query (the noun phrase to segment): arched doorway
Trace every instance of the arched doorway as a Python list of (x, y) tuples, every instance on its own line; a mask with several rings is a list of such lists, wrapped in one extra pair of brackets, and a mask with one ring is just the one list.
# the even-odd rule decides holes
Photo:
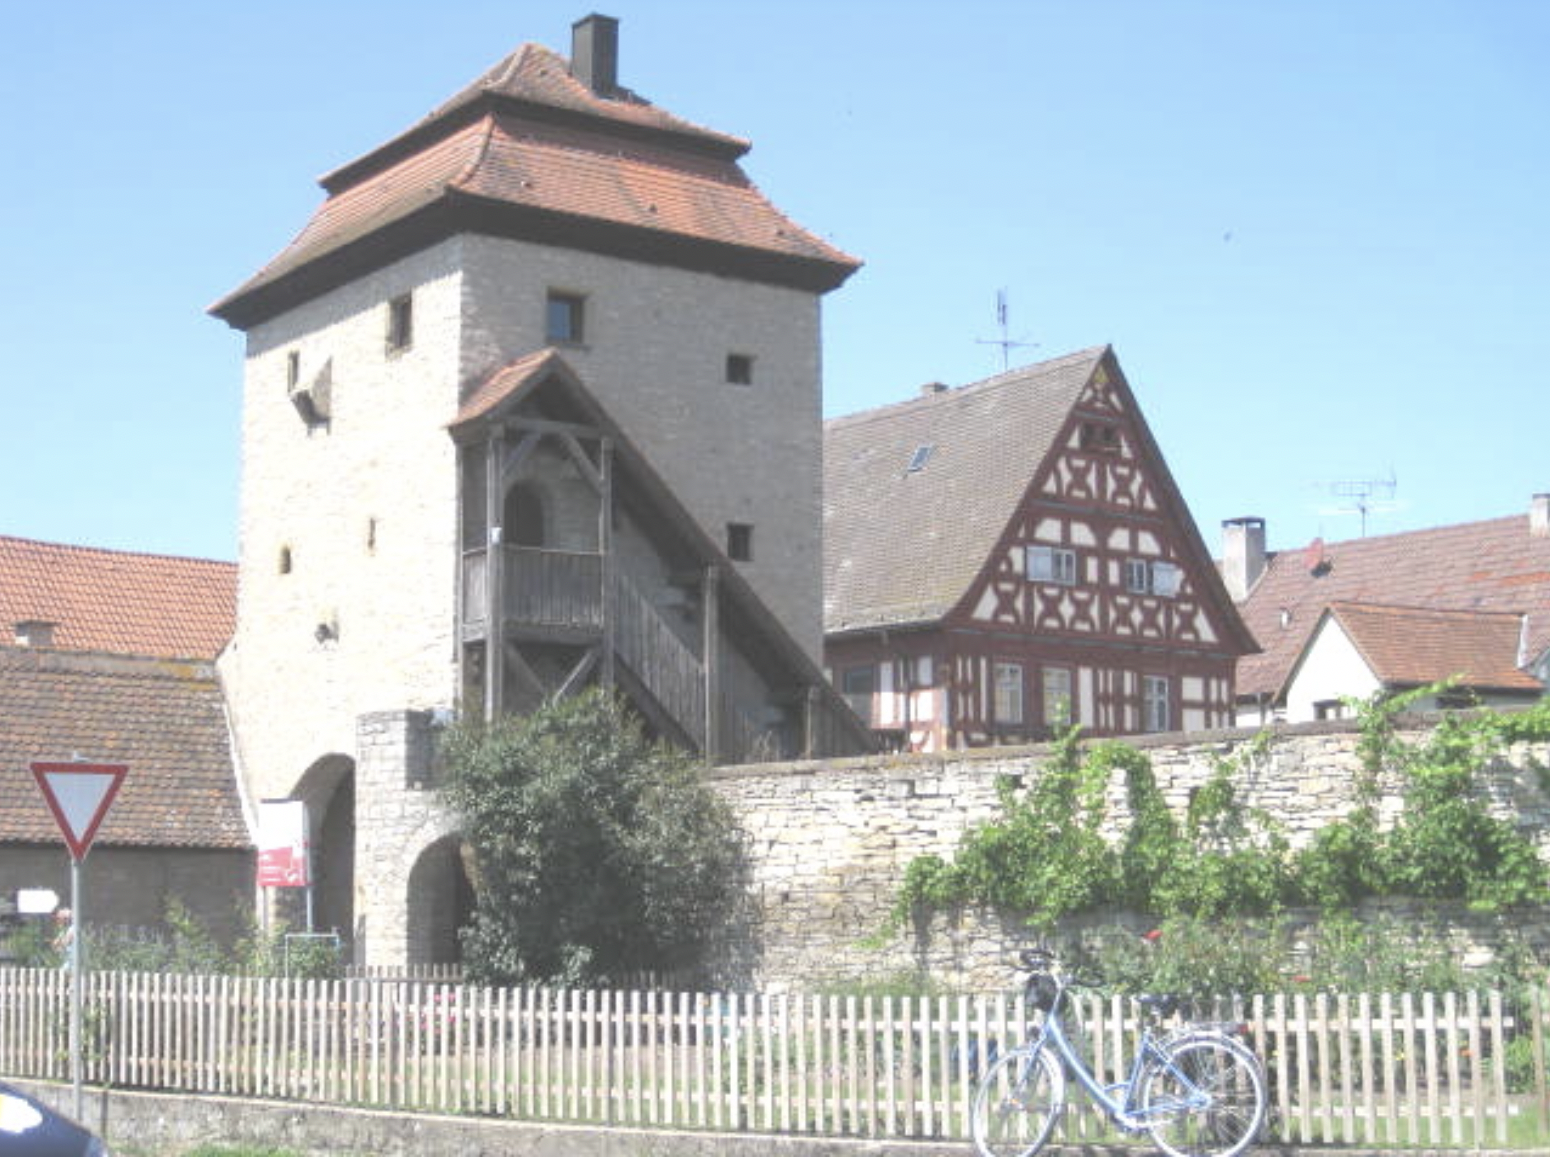
[[(337, 931), (344, 939), (348, 961), (354, 922), (355, 800), (355, 763), (350, 757), (336, 753), (318, 759), (298, 781), (291, 795), (307, 805), (312, 871), (312, 928), (319, 932)], [(275, 891), (297, 895), (276, 898), (276, 909), (292, 930), (306, 931), (306, 898), (302, 890), (287, 889)]]
[(412, 965), (456, 963), (462, 959), (458, 932), (471, 921), (474, 907), (473, 889), (464, 865), (461, 836), (452, 834), (433, 843), (422, 852), (409, 875), (407, 902), (407, 962)]
[(503, 508), (503, 533), (506, 541), (514, 546), (541, 547), (546, 544), (545, 504), (542, 489), (533, 481), (523, 481), (511, 486), (506, 495)]

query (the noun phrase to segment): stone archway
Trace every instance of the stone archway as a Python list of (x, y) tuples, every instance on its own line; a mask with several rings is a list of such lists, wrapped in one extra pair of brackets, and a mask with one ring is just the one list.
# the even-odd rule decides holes
[[(297, 783), (291, 795), (307, 805), (313, 876), (312, 894), (314, 931), (324, 932), (337, 930), (346, 941), (346, 960), (352, 959), (349, 949), (354, 923), (355, 832), (356, 822), (355, 760), (348, 756), (334, 752), (315, 761)], [(305, 896), (298, 890), (280, 890), (298, 895), (277, 898), (276, 908), (294, 930), (306, 929)]]
[(460, 834), (452, 833), (441, 838), (424, 849), (410, 871), (407, 884), (406, 958), (409, 965), (457, 963), (462, 957), (458, 933), (472, 918), (474, 903), (473, 888), (463, 862), (463, 843)]

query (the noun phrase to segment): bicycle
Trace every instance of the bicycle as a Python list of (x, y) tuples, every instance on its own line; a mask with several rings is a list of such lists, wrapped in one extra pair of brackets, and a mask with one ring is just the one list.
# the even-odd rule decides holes
[[(1068, 990), (1097, 987), (1097, 981), (1063, 974), (1051, 952), (1038, 949), (1020, 953), (1021, 967), (1029, 974), (1024, 993), (1030, 1009), (1043, 1015), (1026, 1043), (1000, 1056), (986, 1072), (975, 1092), (971, 1117), (974, 1145), (987, 1158), (1025, 1158), (1040, 1152), (1065, 1110), (1068, 1073), (1118, 1127), (1129, 1134), (1148, 1133), (1167, 1155), (1225, 1157), (1242, 1153), (1258, 1136), (1265, 1122), (1268, 1097), (1263, 1067), (1253, 1052), (1225, 1027), (1201, 1024), (1159, 1037), (1146, 1025), (1126, 1080), (1106, 1085), (1097, 1078), (1064, 1029), (1062, 1006)], [(1141, 998), (1147, 1011), (1166, 1016), (1170, 998)]]

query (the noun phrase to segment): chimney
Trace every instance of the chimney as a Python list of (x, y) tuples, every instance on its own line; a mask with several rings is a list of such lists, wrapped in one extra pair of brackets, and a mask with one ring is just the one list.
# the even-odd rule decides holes
[(14, 642), (17, 647), (37, 647), (48, 648), (53, 647), (55, 623), (41, 620), (24, 620), (16, 623), (14, 627)]
[(1242, 602), (1264, 571), (1266, 563), (1265, 536), (1265, 521), (1257, 516), (1224, 520), (1222, 525), (1223, 577), (1228, 593), (1235, 602)]
[(573, 24), (571, 74), (598, 96), (608, 98), (615, 95), (618, 85), (618, 19), (593, 13)]
[(1529, 527), (1531, 537), (1541, 538), (1550, 537), (1550, 493), (1541, 493), (1532, 496), (1529, 514)]
[(934, 381), (922, 385), (919, 389), (919, 395), (923, 397), (930, 397), (939, 394), (948, 392), (951, 388), (945, 383), (938, 381)]

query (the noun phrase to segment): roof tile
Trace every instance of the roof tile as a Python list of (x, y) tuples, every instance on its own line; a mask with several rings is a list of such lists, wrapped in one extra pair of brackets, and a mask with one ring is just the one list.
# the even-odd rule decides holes
[(195, 659), (213, 659), (233, 634), (237, 573), (233, 563), (123, 552), (0, 536), (0, 646), (9, 643), (16, 623), (41, 620), (55, 625), (53, 646), (62, 649)]

